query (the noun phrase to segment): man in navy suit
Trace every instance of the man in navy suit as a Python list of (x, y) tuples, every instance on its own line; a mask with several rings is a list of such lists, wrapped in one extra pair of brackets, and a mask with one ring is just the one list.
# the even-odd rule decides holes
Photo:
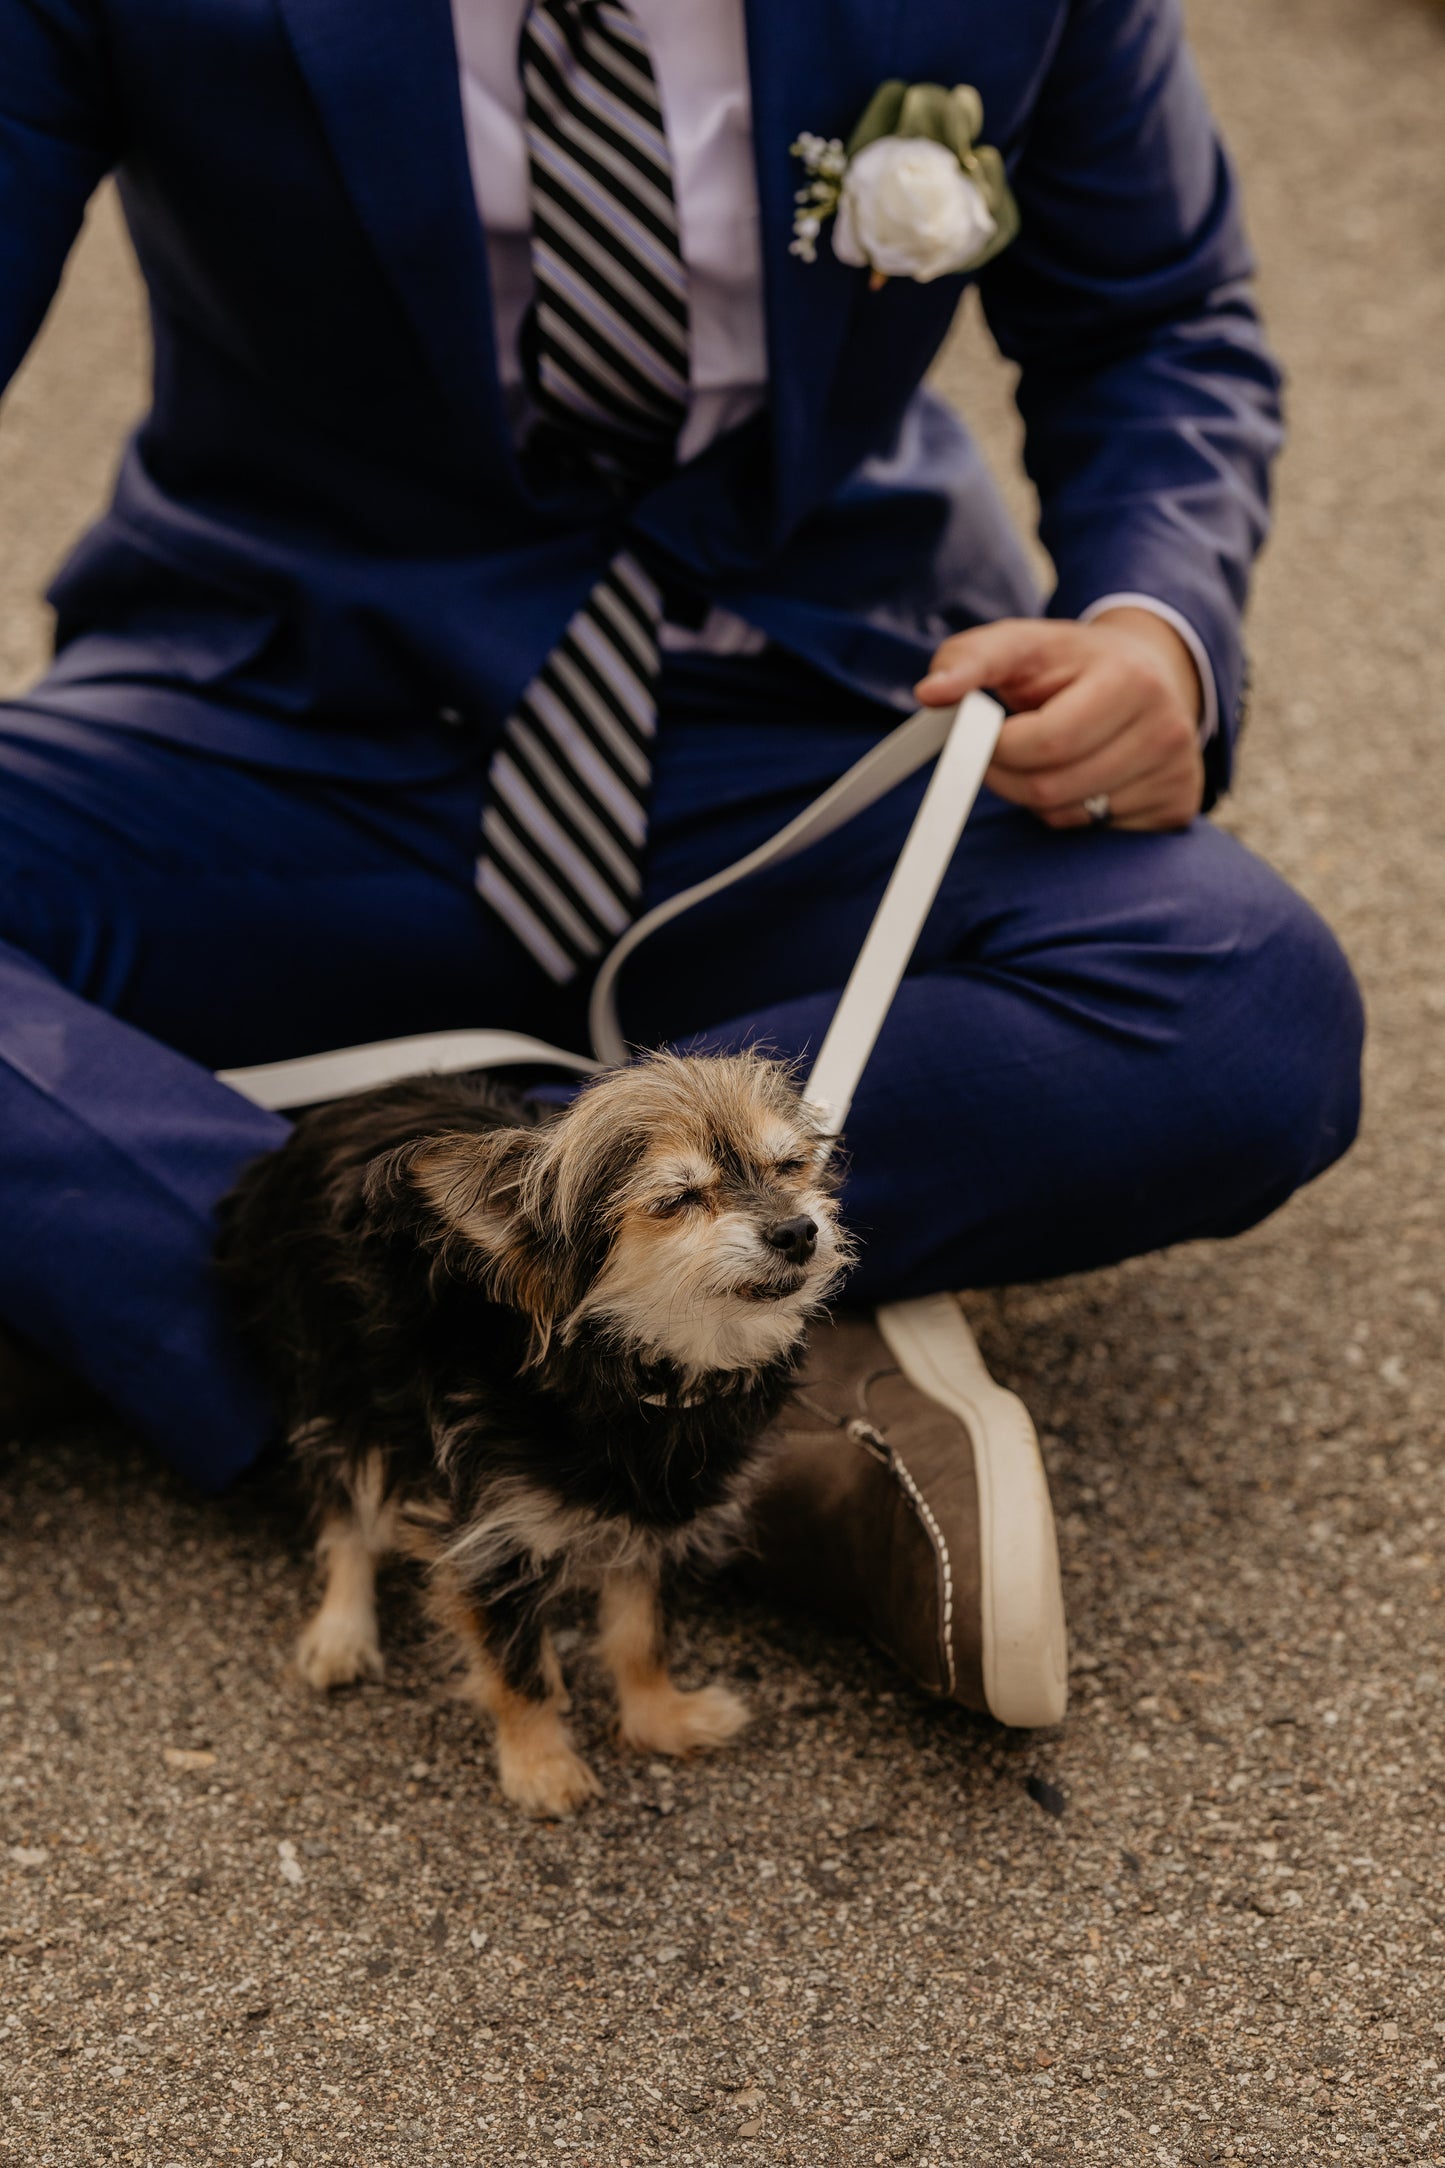
[[(1239, 619), (1279, 435), (1278, 378), (1255, 316), (1235, 190), (1169, 0), (452, 0), (0, 0), (0, 383), (34, 338), (92, 190), (114, 170), (152, 302), (155, 401), (125, 453), (112, 505), (57, 576), (55, 665), (0, 721), (0, 1295), (14, 1379), (36, 1354), (80, 1373), (193, 1478), (220, 1486), (261, 1451), (270, 1417), (218, 1307), (207, 1270), (215, 1200), (285, 1126), (215, 1080), (214, 1070), (412, 1032), (494, 1022), (576, 1045), (592, 961), (629, 916), (751, 849), (911, 709), (988, 684), (1012, 710), (994, 765), (854, 1109), (847, 1211), (864, 1244), (852, 1319), (827, 1337), (764, 1515), (764, 1553), (866, 1622), (922, 1683), (1020, 1722), (1059, 1712), (1057, 1577), (1030, 1432), (981, 1375), (949, 1289), (1074, 1271), (1256, 1222), (1347, 1148), (1357, 1121), (1361, 1007), (1347, 966), (1321, 921), (1268, 868), (1199, 816), (1227, 785), (1246, 694)], [(909, 786), (806, 855), (665, 932), (623, 991), (623, 1024), (636, 1042), (816, 1046), (918, 798)], [(796, 232), (800, 137), (844, 143), (886, 80), (974, 87), (990, 165), (958, 152), (959, 174), (1006, 179), (1019, 224), (1006, 246), (927, 253), (963, 200), (951, 167), (851, 207), (848, 238)], [(920, 386), (971, 276), (1012, 362), (1056, 585), (1042, 599), (964, 426)], [(1005, 239), (1004, 196), (983, 189), (980, 234)]]

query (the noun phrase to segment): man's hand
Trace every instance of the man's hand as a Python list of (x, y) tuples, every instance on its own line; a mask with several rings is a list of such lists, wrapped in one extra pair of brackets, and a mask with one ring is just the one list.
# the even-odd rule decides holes
[(1152, 612), (1120, 606), (1091, 621), (1009, 619), (973, 629), (943, 642), (915, 693), (924, 705), (946, 705), (983, 686), (995, 691), (1010, 711), (985, 780), (993, 790), (1059, 829), (1088, 825), (1085, 799), (1107, 793), (1112, 826), (1133, 830), (1181, 829), (1200, 811), (1205, 770), (1197, 729), (1201, 690), (1194, 661), (1179, 634)]

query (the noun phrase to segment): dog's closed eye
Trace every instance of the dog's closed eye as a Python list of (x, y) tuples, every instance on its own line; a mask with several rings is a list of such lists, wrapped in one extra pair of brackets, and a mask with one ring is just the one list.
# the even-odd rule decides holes
[(659, 1219), (674, 1218), (687, 1211), (705, 1208), (711, 1200), (709, 1191), (701, 1186), (692, 1186), (673, 1194), (653, 1201), (648, 1208), (650, 1216)]

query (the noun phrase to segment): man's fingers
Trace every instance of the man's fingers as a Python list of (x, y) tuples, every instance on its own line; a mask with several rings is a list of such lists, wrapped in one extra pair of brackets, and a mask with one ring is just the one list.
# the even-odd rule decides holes
[(1079, 828), (1089, 823), (1084, 801), (1107, 794), (1115, 826), (1153, 830), (1184, 826), (1197, 813), (1203, 790), (1203, 765), (1194, 718), (1143, 641), (1068, 621), (1007, 620), (973, 629), (944, 643), (916, 693), (927, 705), (943, 705), (985, 685), (996, 691), (1012, 711), (1003, 727), (986, 779), (995, 792), (1056, 828)]
[[(1194, 770), (1199, 760), (1198, 736), (1188, 718), (1170, 709), (1139, 711), (1112, 731), (1106, 723), (1083, 757), (1066, 758), (1071, 739), (1084, 740), (1095, 731), (1095, 719), (1086, 716), (1075, 730), (1072, 723), (1050, 728), (1029, 742), (1024, 728), (1065, 707), (1065, 695), (1035, 717), (1014, 718), (1005, 727), (987, 780), (1002, 794), (1045, 815), (1103, 792), (1116, 792), (1144, 777), (1170, 770), (1181, 780)], [(1022, 759), (1015, 749), (1022, 742)]]
[[(1140, 711), (1140, 694), (1124, 670), (1097, 666), (1031, 711), (1010, 716), (1003, 727), (993, 762), (999, 770), (1023, 776), (1059, 773), (1068, 779), (1095, 770), (1114, 748), (1114, 778), (1130, 766), (1118, 741), (1136, 724)], [(1070, 794), (1069, 783), (1052, 802), (1061, 804)], [(1107, 788), (1108, 774), (1087, 788)]]
[[(1190, 763), (1171, 759), (1131, 777), (1127, 783), (1106, 791), (1110, 808), (1108, 825), (1119, 830), (1148, 832), (1185, 827), (1200, 809), (1201, 780)], [(1039, 815), (1047, 825), (1059, 831), (1094, 825), (1082, 799), (1099, 794), (1095, 790)]]
[(1077, 653), (1079, 626), (1064, 620), (1005, 619), (969, 630), (946, 641), (935, 656), (931, 670), (915, 687), (915, 696), (925, 705), (944, 705), (986, 686), (1004, 688), (1021, 679), (1057, 671), (1061, 682), (1069, 673), (1069, 658)]
[(1177, 795), (1148, 805), (1124, 817), (1111, 817), (1110, 826), (1126, 832), (1151, 833), (1178, 831), (1188, 827), (1199, 811), (1198, 804), (1185, 805)]

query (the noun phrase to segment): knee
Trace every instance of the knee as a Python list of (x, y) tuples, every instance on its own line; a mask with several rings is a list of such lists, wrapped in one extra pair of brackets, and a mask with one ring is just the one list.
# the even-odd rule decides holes
[(1232, 1083), (1242, 1167), (1252, 1179), (1256, 1197), (1238, 1223), (1248, 1225), (1338, 1160), (1355, 1140), (1360, 1120), (1364, 1006), (1356, 978), (1333, 932), (1303, 899), (1279, 882), (1265, 924), (1257, 925), (1231, 1015), (1224, 1061)]

